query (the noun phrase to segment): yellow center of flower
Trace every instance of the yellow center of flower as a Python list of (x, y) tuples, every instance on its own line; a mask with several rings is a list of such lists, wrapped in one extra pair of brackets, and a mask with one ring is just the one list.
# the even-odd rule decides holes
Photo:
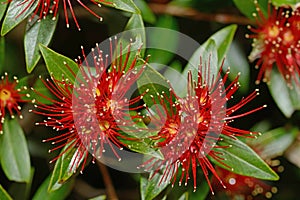
[(94, 92), (96, 92), (96, 96), (100, 96), (101, 94), (100, 90), (97, 88), (96, 87), (96, 91)]
[(268, 36), (272, 38), (274, 38), (278, 36), (280, 32), (279, 28), (276, 26), (271, 26), (273, 27), (269, 27), (268, 32)]
[(175, 135), (177, 132), (178, 125), (175, 123), (171, 123), (167, 126), (169, 127), (166, 127), (166, 128), (171, 135)]
[(110, 125), (108, 121), (100, 121), (99, 126), (101, 131), (105, 131), (109, 129), (109, 125)]
[(283, 39), (285, 44), (287, 44), (294, 40), (294, 37), (291, 31), (290, 30), (286, 31), (283, 35)]
[(11, 98), (11, 92), (10, 91), (6, 89), (2, 89), (0, 92), (0, 100), (2, 101), (6, 101)]

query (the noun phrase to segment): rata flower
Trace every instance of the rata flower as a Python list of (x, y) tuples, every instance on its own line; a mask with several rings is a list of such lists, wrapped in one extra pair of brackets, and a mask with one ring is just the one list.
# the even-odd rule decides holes
[[(138, 114), (130, 114), (143, 106), (137, 104), (143, 96), (138, 94), (136, 97), (131, 97), (131, 89), (142, 72), (144, 67), (136, 67), (138, 55), (134, 55), (134, 59), (130, 60), (130, 45), (128, 46), (127, 51), (124, 55), (120, 55), (124, 50), (120, 44), (120, 49), (117, 48), (113, 49), (113, 41), (110, 40), (110, 55), (106, 55), (97, 46), (88, 57), (83, 53), (84, 61), (78, 59), (79, 67), (77, 74), (66, 64), (66, 68), (73, 74), (75, 80), (74, 84), (67, 79), (58, 80), (52, 76), (52, 80), (43, 81), (45, 85), (56, 98), (50, 98), (36, 91), (40, 96), (52, 102), (51, 106), (40, 102), (36, 102), (36, 108), (33, 112), (46, 117), (45, 121), (37, 123), (51, 127), (59, 132), (58, 136), (45, 140), (59, 145), (50, 150), (50, 152), (64, 147), (68, 144), (68, 148), (77, 148), (79, 152), (77, 161), (84, 159), (85, 164), (88, 152), (92, 154), (93, 160), (101, 157), (107, 146), (111, 150), (118, 159), (121, 160), (117, 150), (128, 146), (120, 140), (136, 140), (130, 136), (130, 131), (123, 129), (123, 126), (132, 126), (135, 124), (134, 119), (141, 118)], [(67, 151), (63, 151), (60, 155), (52, 160), (53, 161), (57, 159)], [(114, 57), (113, 51), (120, 53)], [(84, 164), (81, 170), (83, 170)]]
[[(216, 170), (219, 176), (223, 181), (223, 183), (226, 187), (226, 189), (222, 188), (217, 188), (215, 189), (219, 192), (217, 193), (225, 193), (231, 199), (235, 199), (238, 197), (244, 199), (271, 199), (276, 192), (277, 194), (278, 188), (266, 182), (256, 178), (239, 175), (219, 167), (216, 167)], [(217, 183), (218, 180), (214, 179), (211, 181)]]
[[(68, 13), (70, 12), (75, 23), (79, 31), (80, 30), (81, 30), (74, 11), (73, 8), (72, 2), (68, 0), (26, 0), (22, 2), (20, 2), (19, 6), (24, 6), (24, 9), (20, 12), (18, 16), (29, 11), (32, 7), (35, 7), (31, 20), (34, 16), (38, 16), (40, 20), (46, 17), (49, 13), (53, 14), (53, 20), (55, 20), (59, 9), (62, 5), (64, 12), (64, 14), (66, 22), (66, 25), (69, 29), (69, 20)], [(101, 17), (92, 10), (84, 3), (80, 0), (77, 0), (77, 3), (90, 13), (96, 17), (101, 21), (102, 21), (102, 17)], [(100, 3), (111, 4), (110, 2), (103, 0), (94, 1), (96, 0), (90, 0), (91, 3), (97, 5), (101, 7)], [(18, 1), (16, 0), (10, 0), (7, 2)], [(67, 8), (69, 8), (69, 12), (68, 10)]]
[(0, 129), (0, 134), (4, 133), (3, 132), (2, 129), (2, 125), (5, 119), (6, 111), (8, 111), (12, 119), (13, 118), (15, 117), (14, 113), (15, 113), (22, 119), (23, 117), (20, 111), (21, 109), (20, 103), (24, 103), (25, 101), (26, 100), (22, 100), (22, 96), (24, 96), (25, 95), (21, 93), (21, 89), (17, 89), (16, 86), (18, 82), (17, 76), (16, 78), (15, 76), (13, 82), (9, 81), (7, 72), (5, 75), (1, 77), (0, 86), (0, 114), (1, 118)]
[(256, 64), (256, 68), (259, 68), (259, 71), (256, 83), (259, 83), (261, 79), (266, 82), (268, 82), (270, 78), (271, 72), (274, 66), (277, 66), (278, 70), (287, 82), (288, 86), (292, 87), (292, 81), (298, 85), (300, 84), (299, 78), (300, 74), (300, 37), (299, 32), (300, 28), (300, 9), (293, 11), (282, 8), (273, 8), (271, 12), (271, 6), (269, 3), (268, 16), (265, 17), (257, 5), (258, 15), (255, 15), (257, 20), (257, 27), (253, 27), (249, 26), (249, 29), (254, 33), (250, 35), (246, 34), (246, 38), (253, 38), (253, 49), (249, 57), (250, 61), (258, 60)]
[[(255, 91), (234, 105), (226, 108), (226, 107), (233, 95), (239, 88), (238, 76), (229, 84), (225, 88), (224, 85), (228, 80), (229, 69), (223, 77), (221, 77), (221, 69), (216, 78), (209, 78), (209, 74), (210, 70), (205, 70), (200, 59), (200, 64), (197, 78), (193, 79), (192, 72), (188, 73), (188, 91), (186, 97), (180, 98), (175, 95), (175, 98), (162, 98), (160, 103), (172, 105), (176, 108), (174, 112), (168, 112), (164, 120), (164, 125), (158, 133), (156, 137), (152, 136), (151, 139), (157, 139), (156, 146), (158, 146), (164, 157), (164, 159), (151, 158), (142, 165), (148, 171), (154, 171), (153, 176), (163, 170), (161, 181), (169, 181), (171, 178), (173, 186), (179, 173), (179, 186), (183, 183), (187, 185), (189, 179), (193, 179), (194, 189), (196, 191), (198, 170), (202, 171), (213, 194), (212, 186), (208, 177), (210, 171), (218, 180), (224, 186), (215, 169), (208, 158), (209, 156), (226, 167), (232, 168), (234, 166), (228, 166), (222, 162), (222, 154), (217, 150), (220, 148), (228, 148), (217, 144), (221, 135), (225, 135), (231, 137), (236, 136), (253, 137), (258, 133), (233, 127), (229, 124), (234, 120), (246, 116), (263, 108), (263, 106), (238, 114), (235, 113), (247, 104), (254, 99), (259, 92)], [(210, 63), (204, 67), (209, 67)]]

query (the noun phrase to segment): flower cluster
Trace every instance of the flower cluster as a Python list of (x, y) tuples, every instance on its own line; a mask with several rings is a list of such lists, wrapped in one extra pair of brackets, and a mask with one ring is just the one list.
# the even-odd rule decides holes
[(1, 119), (0, 126), (0, 134), (4, 133), (3, 132), (2, 129), (2, 125), (4, 122), (6, 114), (7, 109), (12, 119), (13, 118), (15, 117), (14, 113), (18, 113), (16, 114), (22, 119), (23, 117), (20, 111), (22, 107), (18, 104), (25, 102), (26, 101), (21, 98), (25, 95), (20, 93), (21, 89), (17, 89), (16, 86), (18, 82), (18, 81), (17, 77), (12, 77), (14, 78), (13, 82), (10, 81), (6, 72), (5, 75), (1, 77), (0, 86), (0, 115)]
[(247, 38), (253, 38), (253, 50), (249, 57), (251, 61), (258, 59), (255, 67), (260, 68), (257, 80), (257, 84), (262, 78), (265, 82), (269, 81), (271, 72), (274, 65), (276, 65), (279, 71), (285, 79), (289, 87), (292, 87), (292, 83), (300, 84), (299, 78), (300, 74), (300, 37), (299, 33), (300, 29), (300, 8), (293, 11), (282, 8), (272, 8), (269, 3), (268, 16), (265, 17), (259, 7), (257, 7), (258, 15), (255, 14), (257, 21), (257, 27), (253, 27), (249, 26), (249, 29), (254, 33), (250, 35), (246, 35)]
[[(54, 15), (53, 16), (53, 20), (55, 20), (57, 16), (59, 9), (60, 5), (62, 5), (63, 6), (64, 14), (66, 22), (66, 26), (69, 27), (69, 20), (68, 13), (70, 12), (73, 19), (79, 31), (80, 30), (81, 30), (74, 11), (73, 6), (71, 1), (63, 0), (37, 0), (39, 1), (33, 0), (27, 0), (19, 4), (19, 6), (24, 6), (24, 9), (17, 15), (19, 16), (27, 12), (32, 8), (35, 7), (31, 20), (34, 16), (38, 16), (40, 20), (46, 17), (49, 13)], [(77, 0), (77, 3), (90, 13), (96, 17), (101, 21), (102, 21), (102, 17), (101, 17), (88, 7), (85, 3), (80, 0)], [(104, 0), (94, 1), (95, 0), (90, 0), (91, 3), (97, 5), (101, 7), (100, 3), (113, 4)], [(7, 2), (18, 1), (16, 0), (10, 0)], [(69, 7), (69, 12), (67, 8), (67, 7)]]
[[(210, 62), (204, 67), (201, 60), (198, 72), (198, 77), (194, 80), (191, 72), (188, 73), (188, 92), (185, 98), (180, 98), (175, 95), (172, 88), (170, 90), (171, 98), (166, 98), (163, 96), (158, 96), (161, 103), (173, 105), (165, 111), (167, 118), (163, 120), (164, 124), (158, 133), (156, 138), (150, 137), (157, 140), (156, 145), (162, 152), (164, 159), (151, 158), (142, 165), (147, 170), (154, 171), (153, 176), (163, 171), (161, 181), (168, 181), (173, 177), (173, 186), (179, 173), (180, 174), (179, 185), (183, 183), (187, 185), (189, 179), (193, 178), (194, 190), (196, 190), (198, 169), (199, 165), (209, 185), (213, 194), (213, 189), (209, 179), (209, 171), (219, 180), (219, 182), (224, 186), (209, 159), (209, 156), (226, 167), (232, 168), (234, 166), (227, 166), (222, 160), (222, 154), (217, 150), (221, 148), (229, 148), (229, 146), (223, 146), (218, 144), (221, 135), (231, 136), (229, 137), (237, 136), (254, 137), (257, 133), (232, 127), (230, 124), (235, 119), (248, 115), (261, 109), (266, 106), (262, 106), (240, 114), (234, 114), (257, 96), (259, 91), (255, 91), (235, 105), (226, 108), (226, 105), (233, 95), (239, 88), (238, 76), (226, 87), (223, 86), (227, 82), (229, 69), (222, 78), (220, 70), (216, 79), (210, 78), (209, 71)], [(159, 118), (165, 117), (158, 113)], [(158, 124), (159, 128), (162, 125)]]
[[(223, 182), (226, 187), (226, 191), (224, 188), (216, 188), (219, 194), (224, 192), (230, 199), (234, 199), (239, 197), (243, 199), (270, 199), (272, 198), (274, 194), (276, 194), (278, 190), (277, 187), (271, 185), (261, 180), (256, 178), (239, 175), (219, 167), (216, 167), (216, 170), (219, 176), (225, 182)], [(219, 181), (215, 179), (212, 180), (213, 183), (217, 183)]]
[[(121, 44), (119, 48), (113, 48), (113, 41), (110, 39), (110, 54), (105, 54), (97, 45), (96, 49), (92, 49), (91, 55), (86, 56), (83, 50), (82, 52), (84, 60), (78, 59), (79, 67), (77, 74), (71, 69), (69, 65), (65, 64), (67, 68), (72, 75), (75, 82), (72, 82), (68, 79), (62, 77), (62, 80), (52, 77), (52, 80), (43, 81), (45, 85), (56, 98), (50, 98), (36, 91), (37, 94), (53, 103), (52, 105), (47, 105), (36, 101), (34, 113), (48, 117), (42, 122), (36, 123), (39, 125), (45, 125), (61, 132), (58, 136), (45, 140), (59, 145), (49, 151), (58, 150), (68, 145), (68, 149), (62, 152), (56, 157), (52, 161), (56, 160), (64, 154), (69, 149), (74, 147), (80, 150), (75, 160), (84, 160), (81, 170), (82, 171), (87, 159), (88, 151), (92, 154), (94, 160), (100, 158), (105, 150), (105, 146), (108, 146), (119, 160), (122, 160), (117, 151), (128, 146), (119, 139), (132, 140), (136, 140), (129, 135), (125, 135), (122, 131), (122, 126), (133, 126), (133, 118), (140, 118), (139, 114), (131, 115), (131, 111), (144, 107), (137, 104), (143, 97), (141, 94), (133, 98), (128, 93), (144, 69), (136, 66), (138, 55), (134, 55), (134, 59), (130, 59), (130, 44), (127, 49), (127, 53), (122, 56), (123, 49)], [(78, 169), (80, 163), (76, 163), (75, 169)], [(114, 56), (113, 52), (120, 52)]]

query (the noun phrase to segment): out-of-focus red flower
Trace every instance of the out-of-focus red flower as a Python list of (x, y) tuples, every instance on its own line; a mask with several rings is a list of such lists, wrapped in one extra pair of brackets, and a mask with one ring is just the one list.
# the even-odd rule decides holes
[[(75, 23), (79, 31), (80, 30), (81, 30), (74, 11), (72, 3), (74, 3), (74, 1), (64, 0), (26, 0), (22, 2), (21, 1), (19, 5), (26, 4), (28, 5), (20, 12), (18, 16), (19, 16), (24, 13), (28, 12), (28, 10), (32, 7), (36, 5), (36, 7), (33, 13), (32, 17), (37, 16), (38, 16), (40, 20), (44, 18), (49, 14), (53, 14), (53, 19), (55, 19), (58, 13), (60, 7), (62, 7), (64, 11), (64, 14), (66, 22), (66, 26), (69, 27), (69, 20), (68, 13), (70, 12)], [(80, 0), (76, 0), (78, 4), (101, 21), (102, 21), (102, 17), (97, 14), (86, 5), (85, 3)], [(104, 0), (97, 0), (99, 1), (92, 0), (87, 1), (100, 7), (102, 5), (99, 3), (113, 4), (108, 1)], [(7, 2), (18, 1), (16, 0), (10, 0)]]
[(299, 78), (300, 74), (300, 37), (299, 33), (300, 27), (300, 8), (294, 11), (283, 8), (272, 8), (269, 3), (268, 13), (265, 17), (257, 5), (258, 15), (256, 16), (257, 22), (257, 27), (248, 27), (254, 33), (250, 35), (246, 35), (247, 38), (253, 38), (253, 49), (249, 57), (250, 61), (258, 60), (256, 64), (256, 68), (259, 68), (259, 72), (256, 83), (259, 83), (261, 79), (265, 82), (269, 82), (271, 73), (274, 66), (277, 66), (278, 70), (287, 82), (288, 86), (292, 87), (292, 83), (295, 82), (298, 86), (300, 82)]
[[(273, 186), (270, 184), (262, 180), (256, 178), (245, 176), (239, 175), (219, 167), (216, 167), (216, 171), (219, 176), (223, 181), (223, 184), (227, 187), (225, 188), (221, 187), (217, 187), (217, 184), (216, 184), (214, 188), (219, 193), (225, 193), (230, 199), (234, 199), (238, 198), (248, 200), (257, 199), (257, 200), (261, 199), (262, 200), (267, 198), (268, 199), (272, 198), (274, 194), (278, 191), (277, 187)], [(218, 181), (217, 179), (213, 178), (212, 182), (217, 183)]]
[(228, 166), (222, 162), (222, 155), (218, 152), (218, 148), (227, 148), (227, 146), (221, 146), (217, 144), (220, 135), (233, 136), (240, 136), (251, 137), (257, 133), (253, 133), (247, 130), (243, 130), (230, 126), (230, 122), (238, 118), (246, 116), (263, 108), (264, 106), (259, 107), (243, 113), (234, 114), (255, 98), (259, 92), (255, 91), (234, 105), (226, 108), (226, 105), (230, 100), (239, 87), (238, 76), (228, 85), (224, 88), (224, 84), (227, 82), (229, 71), (221, 78), (221, 70), (216, 78), (210, 79), (208, 74), (211, 70), (203, 68), (209, 68), (210, 64), (203, 66), (201, 60), (196, 80), (189, 71), (188, 76), (188, 92), (186, 97), (182, 98), (162, 98), (160, 103), (174, 105), (177, 112), (167, 112), (167, 119), (163, 120), (164, 124), (157, 136), (158, 142), (156, 143), (164, 156), (164, 160), (160, 160), (155, 158), (150, 159), (143, 164), (146, 170), (154, 171), (153, 176), (163, 170), (161, 181), (168, 181), (173, 177), (173, 185), (176, 181), (177, 175), (180, 174), (179, 179), (179, 186), (183, 183), (187, 185), (189, 179), (193, 179), (194, 189), (196, 191), (198, 169), (200, 168), (208, 183), (213, 194), (213, 189), (209, 179), (209, 173), (212, 173), (219, 182), (223, 184), (214, 167), (208, 158), (208, 156), (213, 158), (226, 167), (232, 168), (234, 166)]
[[(79, 66), (79, 70), (76, 75), (67, 64), (66, 69), (70, 70), (76, 80), (73, 84), (67, 79), (58, 80), (52, 76), (52, 81), (47, 79), (44, 84), (56, 98), (52, 99), (36, 91), (40, 95), (54, 104), (48, 105), (36, 101), (36, 108), (33, 112), (47, 117), (43, 122), (36, 123), (52, 127), (59, 132), (59, 135), (46, 140), (59, 145), (49, 151), (53, 151), (65, 147), (68, 143), (70, 148), (75, 147), (79, 149), (78, 159), (84, 158), (85, 163), (89, 151), (95, 159), (100, 158), (108, 145), (116, 157), (121, 160), (116, 149), (121, 149), (128, 146), (119, 140), (122, 139), (129, 140), (135, 140), (128, 131), (126, 136), (122, 130), (122, 126), (134, 126), (134, 118), (141, 118), (138, 114), (131, 116), (130, 111), (134, 111), (143, 107), (136, 103), (141, 100), (142, 94), (132, 98), (127, 93), (135, 83), (137, 79), (143, 71), (143, 67), (136, 68), (137, 56), (136, 54), (133, 60), (129, 60), (130, 56), (130, 45), (124, 55), (120, 55), (124, 50), (120, 44), (120, 49), (113, 49), (113, 41), (110, 41), (110, 55), (105, 55), (97, 46), (88, 57), (83, 53), (84, 61), (78, 60)], [(63, 151), (60, 155), (52, 160), (53, 161), (59, 158), (64, 153)], [(117, 57), (113, 53), (114, 51), (118, 52)], [(81, 170), (83, 170), (84, 164)]]
[(18, 82), (17, 76), (16, 78), (15, 76), (13, 81), (9, 81), (8, 75), (6, 72), (5, 75), (1, 77), (0, 86), (0, 115), (1, 119), (0, 126), (0, 134), (4, 133), (3, 132), (2, 129), (2, 125), (5, 119), (6, 113), (7, 110), (12, 118), (16, 117), (15, 116), (14, 113), (15, 113), (22, 119), (23, 117), (20, 111), (22, 107), (18, 104), (25, 102), (21, 97), (25, 95), (20, 93), (21, 89), (17, 89), (16, 86)]

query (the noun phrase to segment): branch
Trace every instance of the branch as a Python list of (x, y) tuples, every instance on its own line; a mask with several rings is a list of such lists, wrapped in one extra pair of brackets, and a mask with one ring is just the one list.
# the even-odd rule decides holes
[(97, 160), (97, 164), (102, 174), (103, 179), (106, 189), (107, 199), (112, 200), (118, 200), (118, 198), (114, 187), (110, 176), (106, 166), (105, 165), (98, 161)]
[(208, 13), (200, 12), (194, 9), (190, 8), (186, 8), (174, 5), (162, 4), (148, 3), (149, 6), (155, 14), (166, 14), (175, 16), (188, 18), (201, 21), (212, 21), (221, 23), (226, 24), (237, 23), (235, 24), (245, 25), (254, 24), (255, 22), (245, 17), (230, 14), (214, 13)]

